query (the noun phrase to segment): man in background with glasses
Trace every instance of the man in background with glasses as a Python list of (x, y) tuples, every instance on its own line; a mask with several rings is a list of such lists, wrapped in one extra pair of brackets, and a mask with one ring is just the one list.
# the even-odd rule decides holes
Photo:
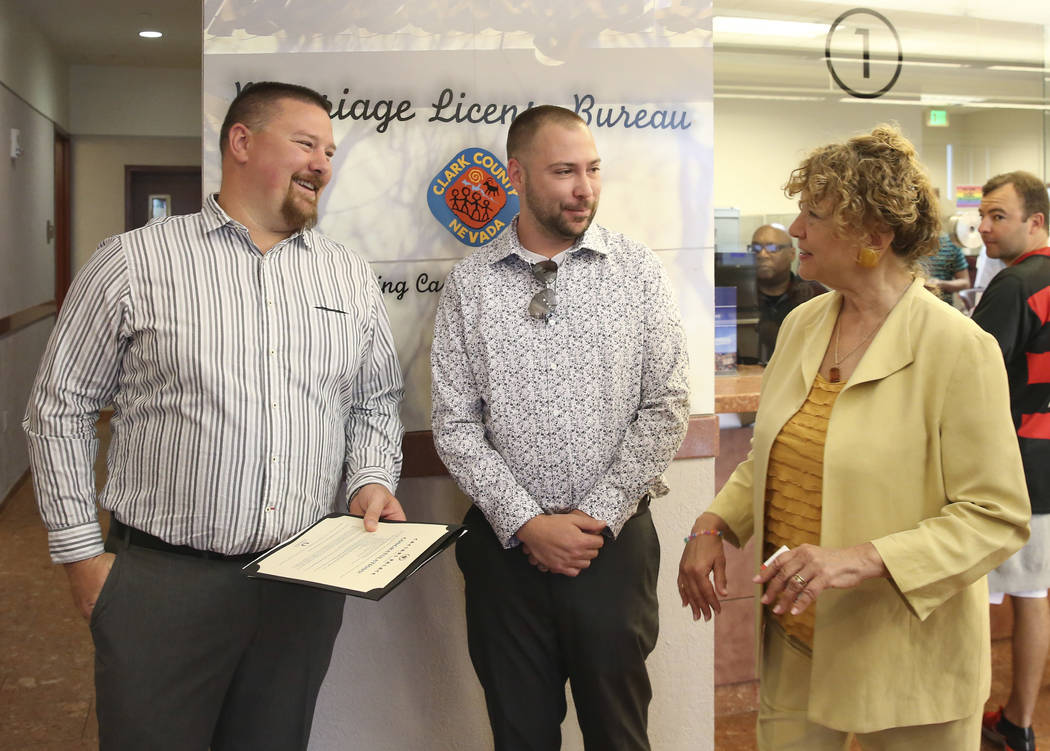
[(647, 711), (652, 692), (644, 661), (656, 643), (658, 620), (656, 589), (660, 547), (648, 508), (650, 499), (667, 493), (661, 477), (684, 437), (688, 412), (686, 346), (680, 321), (661, 263), (646, 246), (592, 223), (601, 191), (600, 162), (590, 130), (573, 111), (542, 105), (526, 111), (513, 121), (507, 139), (508, 174), (521, 199), (520, 213), (503, 234), (458, 264), (448, 276), (438, 308), (432, 352), (434, 440), (451, 475), (474, 502), (464, 521), (470, 532), (457, 545), (457, 559), (464, 574), (469, 652), (485, 693), (496, 749), (552, 749), (560, 746), (560, 726), (566, 711), (564, 684), (569, 680), (587, 748), (648, 750)]
[(758, 333), (758, 362), (765, 365), (772, 356), (780, 327), (787, 314), (800, 304), (827, 291), (819, 282), (802, 279), (791, 271), (796, 254), (791, 237), (782, 224), (768, 224), (760, 227), (755, 231), (748, 249), (755, 256), (756, 283), (759, 312)]

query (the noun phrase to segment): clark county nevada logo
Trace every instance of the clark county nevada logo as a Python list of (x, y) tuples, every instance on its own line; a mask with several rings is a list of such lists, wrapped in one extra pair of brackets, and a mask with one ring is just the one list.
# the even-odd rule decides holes
[(468, 148), (453, 157), (438, 173), (429, 186), (428, 205), (434, 217), (458, 240), (464, 244), (475, 247), (483, 245), (498, 236), (518, 212), (518, 196), (510, 181), (505, 167), (500, 160), (487, 150), (479, 148)]

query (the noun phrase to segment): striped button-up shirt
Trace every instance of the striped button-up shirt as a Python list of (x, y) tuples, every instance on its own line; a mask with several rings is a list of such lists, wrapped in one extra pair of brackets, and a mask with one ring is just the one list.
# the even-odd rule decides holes
[(226, 215), (212, 195), (200, 213), (168, 218), (104, 241), (75, 279), (44, 355), (24, 419), (39, 506), (47, 528), (52, 559), (57, 563), (80, 560), (103, 552), (92, 464), (98, 447), (95, 428), (101, 408), (113, 404), (107, 481), (97, 501), (124, 523), (175, 544), (227, 554), (254, 552), (273, 546), (333, 510), (345, 510), (346, 499), (363, 484), (377, 482), (394, 491), (400, 470), (402, 427), (398, 416), (402, 378), (378, 284), (363, 258), (313, 230), (296, 233), (263, 254), (253, 243), (246, 228)]
[(535, 257), (519, 245), (516, 220), (500, 237), (459, 263), (448, 276), (438, 307), (432, 351), (433, 429), (436, 446), (451, 475), (482, 511), (505, 547), (517, 545), (516, 531), (534, 515), (578, 509), (604, 522), (615, 536), (637, 508), (641, 496), (667, 493), (660, 476), (673, 458), (685, 434), (688, 415), (687, 359), (684, 335), (663, 268), (651, 249), (594, 224), (560, 260), (555, 286), (557, 311), (547, 320), (530, 317), (529, 300), (543, 287), (530, 270)]

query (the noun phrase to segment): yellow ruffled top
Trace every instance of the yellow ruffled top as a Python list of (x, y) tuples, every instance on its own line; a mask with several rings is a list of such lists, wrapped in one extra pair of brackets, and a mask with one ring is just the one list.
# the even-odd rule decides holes
[[(817, 545), (820, 541), (824, 447), (828, 421), (836, 398), (845, 384), (829, 382), (818, 373), (805, 402), (796, 414), (783, 426), (770, 451), (766, 488), (764, 560), (783, 545), (793, 548), (806, 543)], [(812, 605), (796, 617), (786, 612), (777, 616), (767, 607), (766, 615), (778, 622), (787, 635), (808, 648), (812, 648), (815, 609)]]

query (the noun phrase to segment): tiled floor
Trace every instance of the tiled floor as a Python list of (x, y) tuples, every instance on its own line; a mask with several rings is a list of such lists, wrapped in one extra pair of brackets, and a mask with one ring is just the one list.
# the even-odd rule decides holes
[(97, 726), (94, 719), (93, 652), (87, 625), (73, 607), (63, 569), (49, 563), (45, 532), (35, 508), (31, 484), (27, 481), (0, 510), (0, 684), (0, 751), (78, 751), (97, 748)]
[[(97, 727), (94, 717), (92, 674), (92, 647), (87, 626), (73, 608), (63, 570), (49, 563), (45, 534), (36, 511), (31, 484), (27, 481), (0, 510), (0, 713), (0, 751), (80, 751), (97, 748)], [(751, 751), (755, 749), (754, 728), (757, 688), (754, 682), (721, 687), (716, 690), (716, 751)], [(991, 707), (1005, 700), (1009, 678), (1009, 639), (993, 642), (994, 676)], [(1035, 724), (1037, 737), (1042, 738), (1044, 747), (1050, 744), (1050, 673), (1048, 669)], [(987, 744), (981, 748), (991, 751), (994, 747)]]

